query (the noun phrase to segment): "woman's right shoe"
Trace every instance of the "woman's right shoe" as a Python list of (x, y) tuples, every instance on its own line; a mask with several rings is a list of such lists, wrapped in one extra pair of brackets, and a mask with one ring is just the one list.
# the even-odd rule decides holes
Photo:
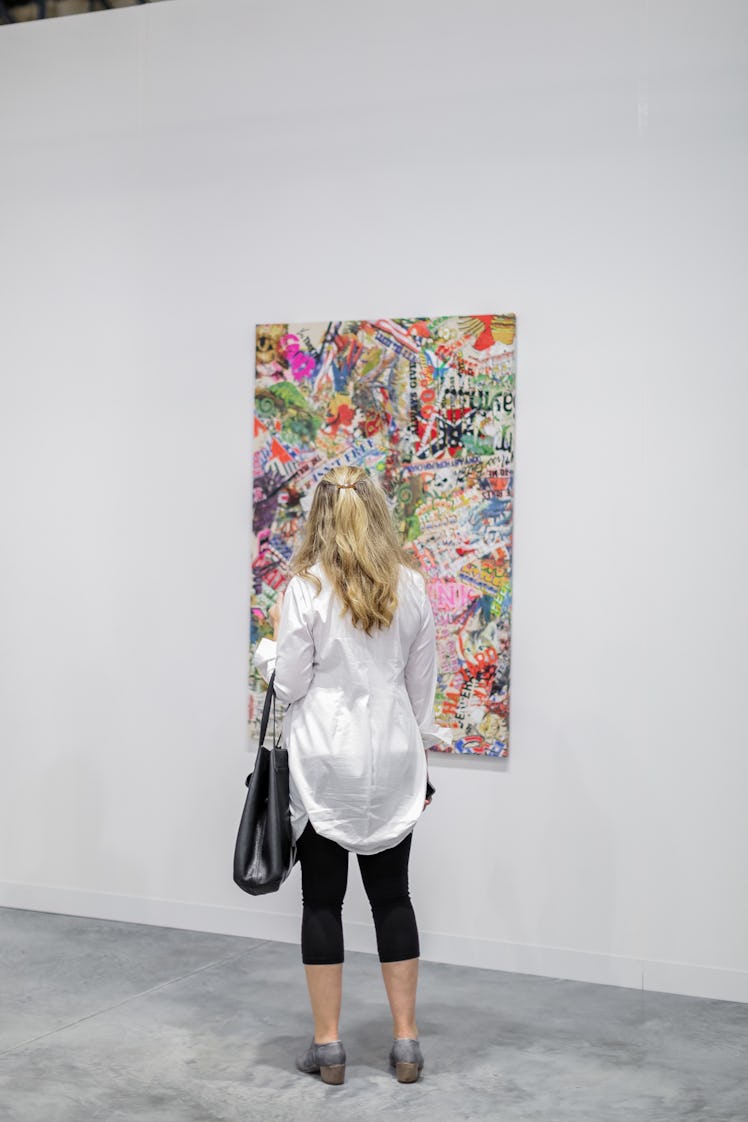
[(389, 1056), (390, 1067), (395, 1069), (397, 1080), (403, 1083), (409, 1083), (416, 1082), (423, 1067), (424, 1063), (419, 1041), (411, 1038), (403, 1038), (394, 1040)]
[(346, 1055), (344, 1047), (341, 1041), (321, 1044), (316, 1044), (313, 1040), (308, 1050), (302, 1055), (296, 1058), (296, 1066), (301, 1072), (320, 1074), (322, 1081), (328, 1084), (338, 1085), (343, 1084), (345, 1077)]

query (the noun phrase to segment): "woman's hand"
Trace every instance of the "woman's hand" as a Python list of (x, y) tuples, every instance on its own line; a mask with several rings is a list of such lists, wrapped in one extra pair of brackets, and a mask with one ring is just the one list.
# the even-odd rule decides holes
[[(427, 792), (430, 785), (432, 788), (433, 793), (433, 786), (429, 783), (428, 768), (428, 759), (429, 761), (428, 749), (425, 749), (425, 756), (427, 763)], [(432, 802), (432, 796), (427, 796), (424, 803), (423, 810)]]
[(273, 639), (277, 641), (280, 622), (284, 592), (279, 592), (277, 599), (270, 609), (268, 616), (270, 622), (273, 626)]

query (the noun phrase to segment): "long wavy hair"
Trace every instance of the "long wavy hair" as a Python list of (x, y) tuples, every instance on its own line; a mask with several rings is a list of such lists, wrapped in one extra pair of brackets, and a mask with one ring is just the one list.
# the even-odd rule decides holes
[(321, 564), (343, 606), (343, 615), (350, 612), (353, 625), (371, 635), (372, 628), (387, 629), (391, 624), (398, 601), (397, 594), (400, 564), (416, 570), (420, 567), (415, 557), (402, 546), (393, 522), (384, 493), (364, 469), (359, 467), (334, 467), (317, 484), (302, 538), (290, 563), (291, 573), (300, 575), (314, 584), (318, 593), (322, 582), (310, 571), (315, 562)]

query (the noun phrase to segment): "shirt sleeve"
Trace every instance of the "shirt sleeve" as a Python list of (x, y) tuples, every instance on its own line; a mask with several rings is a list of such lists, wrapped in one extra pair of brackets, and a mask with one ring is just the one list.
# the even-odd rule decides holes
[(260, 640), (254, 652), (253, 660), (260, 674), (266, 683), (268, 683), (275, 668), (277, 649), (277, 645), (276, 641), (266, 637)]
[(273, 652), (268, 645), (261, 651), (264, 642), (270, 644), (270, 640), (262, 640), (258, 646), (254, 659), (260, 669), (259, 658), (264, 658), (269, 677), (275, 668), (274, 688), (278, 700), (286, 706), (306, 695), (312, 680), (314, 664), (314, 643), (308, 620), (309, 597), (305, 595), (306, 589), (302, 578), (297, 576), (289, 583), (283, 601), (277, 643)]
[(420, 628), (410, 649), (405, 670), (405, 684), (422, 738), (424, 750), (436, 745), (449, 746), (451, 742), (448, 730), (439, 728), (435, 721), (434, 708), (437, 674), (436, 640), (433, 613), (424, 582), (422, 589)]

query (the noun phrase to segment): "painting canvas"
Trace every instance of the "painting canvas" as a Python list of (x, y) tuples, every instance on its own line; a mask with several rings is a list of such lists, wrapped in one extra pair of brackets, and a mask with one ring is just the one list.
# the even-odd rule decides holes
[[(417, 557), (426, 580), (436, 623), (439, 670), (436, 700), (436, 722), (449, 732), (450, 752), (505, 758), (509, 751), (510, 640), (515, 388), (515, 316), (508, 314), (259, 325), (256, 334), (253, 482), (253, 548), (250, 644), (273, 632), (267, 614), (288, 579), (288, 563), (308, 510), (314, 485), (333, 465), (359, 464), (379, 477), (406, 547)], [(257, 728), (265, 686), (250, 662), (249, 721)]]

